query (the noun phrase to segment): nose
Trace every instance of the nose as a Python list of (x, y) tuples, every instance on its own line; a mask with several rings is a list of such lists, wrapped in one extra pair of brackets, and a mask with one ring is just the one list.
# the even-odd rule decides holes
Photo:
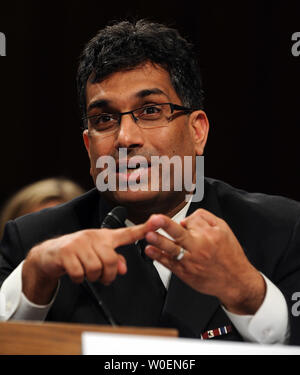
[(117, 134), (116, 142), (115, 146), (117, 149), (126, 147), (127, 148), (135, 148), (142, 147), (144, 143), (143, 133), (140, 127), (136, 123), (133, 118), (131, 114), (127, 114), (122, 116), (119, 130)]

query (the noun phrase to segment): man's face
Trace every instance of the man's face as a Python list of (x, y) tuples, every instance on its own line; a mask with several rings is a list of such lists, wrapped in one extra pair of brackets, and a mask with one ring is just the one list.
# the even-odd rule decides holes
[[(184, 113), (178, 114), (169, 122), (167, 126), (150, 128), (142, 128), (135, 122), (130, 114), (123, 116), (118, 131), (106, 137), (97, 136), (88, 130), (84, 131), (84, 142), (90, 158), (90, 172), (96, 184), (97, 175), (102, 171), (95, 165), (100, 156), (111, 156), (118, 162), (120, 148), (126, 148), (128, 161), (132, 156), (142, 156), (146, 158), (148, 163), (147, 173), (148, 177), (148, 186), (147, 191), (132, 191), (128, 189), (124, 191), (108, 191), (104, 193), (109, 199), (120, 204), (135, 202), (140, 202), (152, 204), (156, 206), (163, 205), (166, 201), (179, 202), (185, 199), (185, 191), (173, 191), (173, 182), (174, 176), (171, 167), (171, 191), (162, 191), (161, 186), (162, 177), (160, 174), (159, 191), (151, 191), (151, 167), (150, 162), (152, 156), (166, 156), (170, 158), (176, 155), (182, 159), (182, 166), (184, 156), (191, 156), (194, 164), (196, 155), (202, 155), (207, 137), (208, 127), (208, 121), (203, 111), (196, 111), (189, 115)], [(109, 113), (126, 112), (147, 105), (169, 102), (175, 104), (182, 105), (182, 104), (171, 83), (168, 72), (162, 68), (150, 63), (146, 63), (132, 70), (116, 72), (99, 83), (87, 83), (86, 93), (87, 115), (90, 116), (101, 113)], [(125, 177), (116, 171), (117, 187), (119, 179), (130, 178), (130, 171)]]

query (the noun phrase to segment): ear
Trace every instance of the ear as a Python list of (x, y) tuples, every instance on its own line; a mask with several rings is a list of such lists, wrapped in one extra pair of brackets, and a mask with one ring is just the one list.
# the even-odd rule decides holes
[(89, 130), (85, 129), (82, 134), (83, 135), (83, 139), (85, 147), (90, 157), (90, 149), (89, 140), (88, 131)]
[(209, 122), (207, 117), (204, 111), (200, 110), (193, 112), (190, 116), (190, 123), (192, 134), (194, 141), (196, 153), (198, 155), (203, 155), (205, 146), (206, 145), (209, 129)]
[(83, 134), (83, 139), (85, 147), (87, 151), (90, 161), (90, 175), (93, 176), (92, 171), (92, 163), (90, 153), (90, 145), (88, 131), (87, 129), (83, 131), (82, 136)]

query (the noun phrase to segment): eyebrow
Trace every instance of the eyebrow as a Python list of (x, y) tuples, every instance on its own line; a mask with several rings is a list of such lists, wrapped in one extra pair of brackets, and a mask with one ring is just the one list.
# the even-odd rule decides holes
[(140, 91), (135, 94), (136, 97), (140, 98), (144, 98), (151, 95), (163, 95), (167, 97), (168, 97), (161, 89), (157, 88), (153, 88), (151, 89), (145, 89)]
[(110, 101), (108, 100), (103, 99), (99, 99), (99, 100), (94, 101), (91, 103), (89, 105), (87, 109), (87, 113), (88, 112), (93, 109), (96, 108), (100, 108), (104, 107), (108, 105)]
[[(134, 97), (142, 99), (152, 95), (163, 95), (169, 99), (168, 95), (158, 88), (152, 88), (150, 89), (145, 89), (141, 90), (134, 94)], [(104, 99), (98, 99), (100, 100), (96, 100), (89, 104), (88, 109), (87, 107), (87, 112), (95, 108), (102, 108), (108, 106), (111, 102), (110, 100)]]

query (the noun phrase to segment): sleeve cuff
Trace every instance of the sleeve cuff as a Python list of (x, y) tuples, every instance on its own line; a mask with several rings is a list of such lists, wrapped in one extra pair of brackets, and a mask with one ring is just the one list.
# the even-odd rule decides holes
[(4, 282), (0, 291), (0, 302), (2, 306), (1, 310), (1, 315), (0, 320), (38, 320), (40, 321), (45, 320), (46, 316), (54, 301), (58, 292), (60, 283), (59, 282), (55, 293), (52, 299), (49, 304), (45, 305), (39, 305), (35, 304), (28, 300), (26, 296), (22, 292), (22, 273), (23, 261), (7, 278)]
[(265, 344), (285, 343), (288, 335), (288, 308), (284, 297), (280, 290), (265, 276), (263, 275), (266, 285), (266, 294), (263, 303), (254, 315), (240, 315), (229, 312), (222, 306), (228, 316), (243, 338), (247, 341), (255, 342)]

